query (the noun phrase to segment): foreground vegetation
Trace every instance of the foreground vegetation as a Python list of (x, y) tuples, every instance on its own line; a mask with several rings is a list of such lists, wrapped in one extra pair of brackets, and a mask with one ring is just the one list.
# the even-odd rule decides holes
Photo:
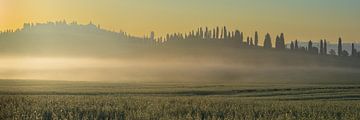
[(0, 96), (1, 106), (1, 119), (132, 119), (136, 120), (143, 119), (227, 119), (327, 119), (360, 119), (360, 103), (357, 101), (289, 101), (263, 100), (250, 100), (237, 97), (191, 97), (187, 96), (171, 97), (147, 96), (61, 96)]
[(322, 119), (326, 120), (337, 119), (360, 119), (360, 86), (356, 84), (350, 85), (301, 85), (293, 86), (286, 84), (278, 84), (266, 85), (258, 83), (256, 84), (209, 84), (205, 85), (195, 84), (173, 83), (150, 83), (136, 84), (114, 83), (71, 82), (27, 81), (0, 81), (0, 119), (127, 119), (131, 120), (154, 119), (168, 120), (169, 119)]

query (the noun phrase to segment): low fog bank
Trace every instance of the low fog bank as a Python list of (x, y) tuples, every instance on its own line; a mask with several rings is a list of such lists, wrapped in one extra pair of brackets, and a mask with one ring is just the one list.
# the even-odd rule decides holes
[(241, 41), (237, 40), (220, 40), (216, 39), (196, 40), (171, 40), (163, 43), (149, 38), (139, 38), (130, 36), (123, 32), (112, 32), (101, 29), (92, 24), (87, 25), (50, 24), (29, 26), (19, 31), (0, 34), (0, 79), (26, 79), (49, 80), (104, 81), (127, 82), (214, 82), (222, 83), (237, 82), (241, 82), (304, 83), (356, 83), (360, 77), (360, 63), (358, 58), (348, 57), (324, 56), (312, 55), (301, 52), (284, 50), (266, 49), (259, 47), (244, 46), (240, 47)]
[[(22, 56), (12, 57), (0, 57), (0, 79), (25, 79), (48, 80), (85, 81), (122, 82), (194, 82), (237, 83), (247, 82), (262, 83), (341, 83), (345, 84), (359, 82), (360, 70), (359, 68), (340, 63), (336, 61), (320, 58), (307, 58), (307, 55), (300, 56), (288, 55), (276, 55), (280, 52), (268, 52), (273, 54), (262, 52), (258, 54), (251, 54), (247, 49), (240, 52), (232, 53), (235, 51), (224, 51), (210, 54), (200, 51), (193, 52), (190, 55), (187, 50), (183, 51), (173, 51), (159, 52), (155, 54), (151, 54), (133, 53), (133, 57), (108, 57), (104, 58), (98, 57), (51, 57), (47, 56), (41, 57), (26, 57)], [(280, 54), (289, 54), (284, 52)]]

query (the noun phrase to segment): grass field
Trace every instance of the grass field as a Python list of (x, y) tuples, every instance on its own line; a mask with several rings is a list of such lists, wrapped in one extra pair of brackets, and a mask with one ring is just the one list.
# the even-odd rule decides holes
[(287, 84), (249, 83), (226, 84), (210, 83), (206, 84), (194, 83), (112, 83), (90, 82), (38, 81), (15, 80), (0, 80), (0, 119), (129, 119), (133, 120), (150, 119), (161, 119), (165, 120), (172, 119), (322, 119), (326, 120), (337, 119), (360, 119), (360, 84), (299, 84), (295, 85)]

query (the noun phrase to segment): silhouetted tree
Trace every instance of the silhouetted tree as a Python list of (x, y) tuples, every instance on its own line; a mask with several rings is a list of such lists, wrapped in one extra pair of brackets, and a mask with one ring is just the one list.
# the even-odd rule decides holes
[(280, 38), (277, 34), (275, 41), (275, 47), (276, 49), (280, 49)]
[(265, 36), (264, 43), (264, 48), (272, 48), (271, 37), (269, 33), (268, 32)]
[(294, 43), (295, 42), (291, 41), (290, 46), (290, 50), (294, 50), (294, 46), (295, 48), (294, 44)]
[(354, 43), (352, 43), (352, 47), (351, 56), (355, 57), (356, 55), (357, 57), (357, 49), (356, 51)]
[(254, 45), (257, 46), (258, 46), (258, 32), (256, 30), (255, 34), (255, 38), (254, 36), (255, 40), (254, 43), (255, 41)]
[(250, 38), (250, 46), (254, 46), (253, 40), (254, 39)]
[(199, 29), (199, 38), (202, 39), (204, 38), (204, 34), (203, 29), (201, 26)]
[(223, 30), (224, 38), (225, 39), (227, 39), (228, 35), (227, 37), (228, 32), (227, 34), (227, 29), (225, 25), (223, 29), (225, 30)]
[(219, 34), (220, 30), (219, 32), (219, 27), (216, 27), (216, 39), (219, 39)]
[(298, 42), (299, 41), (295, 40), (295, 50), (299, 49)]
[(310, 40), (308, 44), (308, 52), (312, 54), (318, 54), (318, 50), (319, 51), (317, 47), (313, 47), (313, 44), (311, 40)]
[(228, 32), (227, 37), (228, 41), (231, 36), (231, 32)]
[(205, 27), (205, 31), (204, 36), (205, 39), (208, 39), (209, 34), (208, 29), (208, 27)]
[(320, 54), (323, 55), (324, 53), (324, 49), (323, 40), (320, 40)]
[(281, 49), (285, 49), (286, 48), (285, 45), (285, 40), (284, 33), (281, 33), (280, 37), (280, 41)]
[(246, 45), (249, 46), (250, 44), (250, 38), (248, 36), (247, 39)]
[(285, 49), (285, 46), (284, 35), (282, 32), (281, 35), (276, 37), (275, 47), (278, 49)]
[(224, 37), (224, 29), (222, 27), (220, 34), (220, 38), (218, 39), (223, 39)]
[(342, 41), (341, 36), (338, 41), (338, 56), (342, 56), (342, 51), (343, 53), (342, 48)]
[(324, 55), (327, 55), (327, 51), (328, 53), (327, 48), (327, 42), (325, 38), (324, 43)]
[(213, 32), (213, 33), (212, 36), (213, 34), (212, 38), (215, 39), (216, 39), (216, 29), (214, 27)]
[(240, 42), (242, 46), (244, 39), (244, 33), (242, 31), (240, 35), (240, 40), (242, 42)]

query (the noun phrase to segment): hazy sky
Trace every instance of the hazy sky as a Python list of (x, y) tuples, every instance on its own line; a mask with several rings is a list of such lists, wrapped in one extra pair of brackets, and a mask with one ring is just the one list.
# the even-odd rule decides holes
[(208, 26), (210, 27), (227, 25), (231, 29), (239, 29), (248, 35), (252, 35), (255, 30), (259, 31), (262, 39), (265, 32), (269, 32), (272, 34), (278, 34), (284, 31), (287, 39), (319, 40), (321, 38), (326, 38), (333, 42), (341, 35), (345, 41), (360, 41), (360, 0), (0, 0), (0, 30), (21, 28), (24, 22), (41, 22), (61, 20), (65, 19), (69, 22), (73, 21), (77, 21), (84, 24), (90, 21), (99, 24), (104, 28), (117, 31), (123, 30), (135, 35), (142, 36), (149, 33), (153, 30), (159, 35), (163, 35), (168, 32), (186, 32), (201, 26)]

